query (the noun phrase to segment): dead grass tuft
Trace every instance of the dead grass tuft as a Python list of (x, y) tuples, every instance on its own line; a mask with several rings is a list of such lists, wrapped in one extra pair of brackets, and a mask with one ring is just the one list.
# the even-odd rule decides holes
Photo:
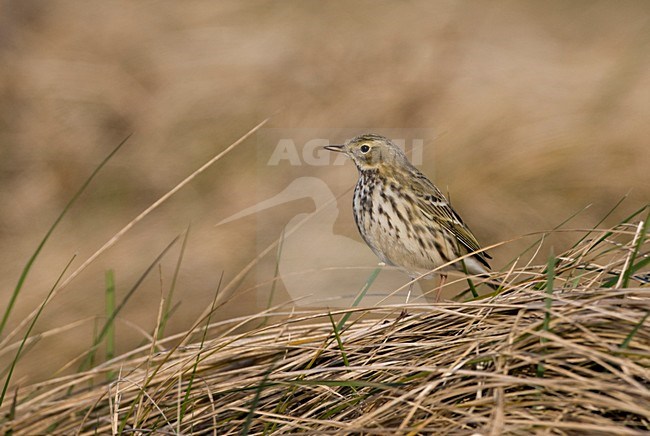
[[(232, 327), (257, 322), (270, 313), (209, 325), (208, 340), (181, 347), (182, 335), (150, 344), (89, 371), (20, 389), (2, 408), (2, 431), (17, 434), (85, 434), (135, 432), (162, 434), (354, 434), (423, 434), (436, 433), (525, 434), (548, 431), (555, 434), (593, 433), (636, 434), (650, 430), (650, 331), (644, 323), (650, 312), (650, 291), (647, 272), (648, 256), (646, 227), (623, 225), (608, 231), (592, 232), (577, 245), (547, 265), (517, 266), (496, 279), (509, 283), (501, 293), (466, 302), (408, 306), (408, 315), (400, 316), (403, 305), (332, 312), (273, 313), (283, 318), (273, 325), (234, 335)], [(333, 328), (345, 313), (354, 314), (342, 328)], [(201, 338), (204, 327), (188, 334)], [(552, 294), (545, 288), (549, 280), (553, 282)]]

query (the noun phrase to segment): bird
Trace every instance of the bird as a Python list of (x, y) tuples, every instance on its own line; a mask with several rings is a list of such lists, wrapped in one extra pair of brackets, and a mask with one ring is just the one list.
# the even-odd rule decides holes
[[(407, 273), (412, 282), (417, 278), (430, 276), (433, 270), (450, 262), (450, 266), (435, 272), (441, 276), (436, 292), (436, 303), (440, 298), (440, 294), (447, 277), (447, 271), (453, 269), (469, 274), (487, 277), (490, 270), (488, 260), (492, 257), (481, 249), (477, 239), (440, 190), (409, 161), (403, 150), (388, 138), (375, 134), (364, 134), (353, 138), (341, 145), (328, 145), (323, 148), (333, 152), (343, 153), (353, 161), (358, 171), (359, 177), (353, 193), (353, 210), (354, 220), (363, 240), (383, 263), (397, 267)], [(471, 255), (456, 262), (452, 260), (471, 253)], [(411, 297), (408, 292), (406, 302)]]

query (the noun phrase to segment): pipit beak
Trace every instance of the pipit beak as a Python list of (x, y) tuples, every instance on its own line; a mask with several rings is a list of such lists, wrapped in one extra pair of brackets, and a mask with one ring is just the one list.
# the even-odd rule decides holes
[(344, 145), (327, 145), (329, 146), (324, 146), (324, 148), (330, 151), (337, 152), (344, 152)]

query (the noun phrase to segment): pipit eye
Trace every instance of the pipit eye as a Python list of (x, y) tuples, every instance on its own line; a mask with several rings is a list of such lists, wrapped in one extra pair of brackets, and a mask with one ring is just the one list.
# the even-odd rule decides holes
[(361, 152), (365, 154), (366, 153), (370, 150), (370, 147), (367, 145), (365, 144), (360, 147)]

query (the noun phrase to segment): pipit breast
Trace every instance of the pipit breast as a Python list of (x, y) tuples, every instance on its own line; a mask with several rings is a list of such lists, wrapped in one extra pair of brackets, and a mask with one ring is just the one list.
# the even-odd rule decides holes
[[(360, 174), (353, 194), (353, 210), (355, 222), (363, 239), (383, 263), (401, 268), (413, 279), (450, 262), (450, 266), (437, 272), (441, 278), (436, 294), (436, 302), (446, 278), (446, 270), (454, 269), (475, 275), (485, 276), (490, 268), (487, 260), (491, 257), (481, 250), (475, 237), (441, 192), (431, 181), (409, 162), (404, 152), (388, 138), (373, 134), (366, 134), (354, 138), (342, 145), (331, 145), (324, 147), (331, 151), (344, 153), (353, 160)], [(451, 263), (454, 259), (470, 253), (475, 253), (461, 261)]]

